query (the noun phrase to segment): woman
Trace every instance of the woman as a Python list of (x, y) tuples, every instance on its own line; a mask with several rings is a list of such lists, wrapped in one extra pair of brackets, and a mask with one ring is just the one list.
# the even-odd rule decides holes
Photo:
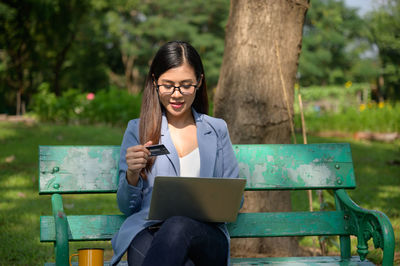
[[(162, 46), (154, 58), (147, 76), (146, 85), (144, 90), (140, 118), (129, 122), (121, 145), (120, 176), (117, 199), (120, 210), (128, 217), (112, 240), (114, 255), (111, 264), (116, 264), (127, 250), (129, 265), (226, 265), (229, 260), (229, 236), (224, 223), (205, 223), (186, 217), (172, 217), (162, 222), (146, 220), (149, 210), (152, 189), (155, 176), (229, 177), (238, 178), (238, 167), (226, 124), (223, 120), (207, 116), (208, 102), (203, 66), (199, 55), (191, 45), (185, 42), (173, 41)], [(163, 143), (171, 154), (155, 157), (149, 157), (148, 145)]]

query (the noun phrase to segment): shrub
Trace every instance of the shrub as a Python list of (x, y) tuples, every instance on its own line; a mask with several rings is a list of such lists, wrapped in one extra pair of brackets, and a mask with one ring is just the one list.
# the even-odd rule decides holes
[(50, 87), (48, 83), (42, 83), (38, 89), (38, 93), (33, 98), (31, 107), (34, 113), (38, 116), (40, 120), (45, 121), (64, 123), (85, 124), (104, 123), (114, 125), (126, 125), (129, 120), (140, 116), (141, 95), (130, 95), (127, 91), (114, 88), (110, 88), (105, 90), (101, 90), (96, 93), (82, 93), (75, 89), (69, 89), (63, 93), (59, 98), (54, 93), (50, 92)]
[(89, 102), (84, 106), (84, 110), (81, 116), (81, 120), (90, 123), (105, 123), (115, 125), (126, 125), (129, 120), (135, 118), (139, 117), (140, 113), (141, 101), (141, 95), (131, 95), (126, 91), (113, 88), (115, 89), (103, 90), (97, 93), (96, 94), (94, 99)]
[[(392, 105), (388, 103), (383, 103), (377, 104), (372, 103), (365, 105), (361, 105), (357, 108), (347, 108), (345, 111), (337, 113), (331, 112), (320, 112), (306, 113), (305, 116), (307, 131), (313, 132), (328, 131), (354, 132), (361, 131), (386, 132), (400, 132), (400, 104)], [(299, 129), (301, 126), (300, 115), (296, 115), (295, 120), (295, 124)]]

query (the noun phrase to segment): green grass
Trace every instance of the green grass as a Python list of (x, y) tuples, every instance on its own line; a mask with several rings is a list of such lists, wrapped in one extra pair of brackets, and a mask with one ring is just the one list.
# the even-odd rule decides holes
[[(0, 265), (42, 265), (47, 261), (54, 261), (53, 250), (53, 243), (40, 243), (39, 234), (39, 216), (44, 215), (51, 215), (51, 209), (50, 196), (38, 196), (38, 145), (96, 145), (121, 145), (124, 128), (97, 127), (93, 126), (66, 126), (46, 124), (40, 124), (28, 126), (21, 123), (17, 124), (1, 122), (0, 127), (0, 232)], [(63, 195), (65, 209), (68, 214), (89, 213), (118, 213), (116, 205), (115, 195)], [(76, 251), (79, 247), (89, 246), (98, 247), (106, 247), (106, 257), (111, 257), (111, 251), (109, 242), (75, 243), (70, 246), (70, 252)], [(13, 161), (7, 163), (7, 159)]]
[[(51, 215), (50, 196), (38, 196), (38, 145), (120, 145), (124, 129), (98, 126), (68, 126), (45, 124), (30, 125), (0, 122), (0, 240), (0, 265), (41, 265), (47, 261), (54, 261), (53, 250), (53, 245), (49, 243), (39, 243), (39, 216), (44, 215)], [(358, 188), (353, 191), (349, 191), (350, 196), (362, 207), (383, 211), (388, 215), (395, 229), (395, 235), (399, 237), (400, 229), (400, 166), (387, 164), (394, 159), (400, 160), (400, 143), (390, 144), (362, 142), (356, 142), (350, 139), (330, 139), (313, 137), (309, 139), (309, 143), (324, 142), (350, 142), (352, 147)], [(67, 214), (98, 213), (118, 213), (115, 195), (64, 195), (64, 206)], [(102, 242), (77, 242), (71, 243), (70, 248), (71, 253), (82, 247), (105, 247), (105, 257), (108, 261), (112, 257), (111, 244), (107, 241)], [(306, 192), (293, 193), (293, 206), (295, 210), (308, 209)], [(309, 246), (313, 243), (307, 238), (300, 240), (301, 246)], [(396, 238), (396, 252), (400, 252), (400, 241)], [(314, 208), (318, 210), (319, 204), (314, 196)], [(373, 253), (373, 259), (378, 261), (380, 255)], [(332, 247), (329, 251), (336, 252)]]

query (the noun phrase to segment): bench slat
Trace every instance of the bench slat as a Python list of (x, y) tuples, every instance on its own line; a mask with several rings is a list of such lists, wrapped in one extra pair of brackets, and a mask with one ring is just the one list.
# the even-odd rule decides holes
[[(71, 215), (67, 217), (69, 228), (69, 241), (98, 240), (107, 240), (111, 239), (114, 234), (118, 231), (123, 222), (127, 218), (123, 215)], [(40, 221), (40, 242), (55, 242), (55, 227), (54, 220), (53, 216), (41, 216)]]
[[(240, 170), (239, 177), (247, 179), (246, 190), (323, 189), (355, 188), (355, 180), (350, 148), (350, 144), (319, 144), (297, 145), (289, 144), (233, 145), (239, 165)], [(118, 166), (120, 146), (39, 146), (39, 194), (64, 193), (111, 193), (116, 192), (118, 183)]]
[(116, 192), (118, 179), (118, 164), (120, 153), (120, 146), (70, 146), (39, 146), (39, 194), (62, 193), (75, 193), (108, 192)]
[(247, 179), (246, 190), (274, 189), (278, 190), (295, 189), (324, 189), (355, 188), (355, 180), (350, 145), (346, 143), (340, 144), (332, 143), (330, 144), (310, 144), (306, 145), (300, 144), (296, 145), (292, 144), (244, 145), (233, 145), (239, 165), (240, 170), (239, 177)]
[[(351, 257), (348, 261), (341, 261), (341, 258), (338, 256), (329, 257), (325, 256), (320, 256), (318, 257), (279, 257), (257, 258), (231, 258), (231, 265), (234, 266), (260, 265), (268, 264), (281, 265), (329, 265), (352, 266), (360, 266), (375, 265), (367, 260), (362, 262), (361, 262), (358, 256)], [(117, 266), (128, 266), (127, 261), (120, 261)], [(111, 265), (109, 261), (105, 261), (103, 266), (109, 266)], [(55, 266), (55, 263), (45, 263), (45, 266)], [(78, 262), (72, 262), (72, 266), (78, 266)]]
[(361, 265), (364, 266), (371, 265), (375, 265), (368, 261), (360, 261), (360, 258), (357, 256), (352, 257), (348, 260), (344, 261), (343, 262), (339, 256), (326, 257), (328, 256), (319, 256), (317, 257), (280, 257), (258, 258), (231, 258), (231, 265), (235, 266), (260, 265), (269, 264), (292, 265), (330, 265), (353, 266), (357, 266)]
[(271, 237), (284, 236), (337, 235), (349, 235), (350, 233), (348, 223), (344, 218), (345, 213), (342, 211), (326, 211), (322, 212), (292, 212), (256, 213), (239, 213), (239, 214), (235, 223), (228, 224), (228, 229), (231, 237)]
[[(345, 213), (341, 211), (327, 211), (325, 212), (294, 212), (272, 213), (240, 213), (235, 223), (228, 224), (228, 229), (232, 238), (245, 237), (305, 236), (312, 235), (348, 235), (350, 232), (344, 228), (349, 228), (347, 222), (344, 218)], [(118, 230), (125, 219), (124, 215), (73, 215), (67, 216), (69, 227), (69, 241), (96, 240), (109, 240)], [(40, 222), (40, 240), (43, 242), (50, 242), (55, 241), (55, 231), (54, 218), (51, 216), (42, 216)]]

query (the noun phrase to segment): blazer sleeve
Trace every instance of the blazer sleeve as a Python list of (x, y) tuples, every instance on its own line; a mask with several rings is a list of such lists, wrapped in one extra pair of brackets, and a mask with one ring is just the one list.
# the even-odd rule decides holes
[(228, 128), (226, 123), (223, 119), (223, 128), (221, 136), (221, 142), (223, 150), (223, 175), (221, 175), (225, 177), (238, 178), (239, 176), (239, 169), (238, 164), (232, 145), (229, 134)]
[(127, 148), (140, 144), (139, 137), (139, 132), (138, 128), (139, 124), (138, 119), (129, 122), (126, 130), (124, 134), (123, 140), (121, 145), (119, 167), (119, 183), (117, 193), (117, 200), (120, 211), (127, 216), (139, 211), (141, 208), (143, 197), (143, 180), (139, 175), (139, 181), (137, 186), (130, 185), (127, 181), (126, 176), (127, 168), (126, 157), (125, 159)]
[[(226, 123), (223, 119), (224, 128), (222, 136), (223, 156), (223, 166), (224, 164), (223, 172), (224, 170), (223, 177), (239, 178), (239, 168), (238, 164), (232, 145), (229, 134), (228, 128)], [(244, 203), (244, 196), (243, 194), (240, 205), (240, 209), (241, 209)]]

